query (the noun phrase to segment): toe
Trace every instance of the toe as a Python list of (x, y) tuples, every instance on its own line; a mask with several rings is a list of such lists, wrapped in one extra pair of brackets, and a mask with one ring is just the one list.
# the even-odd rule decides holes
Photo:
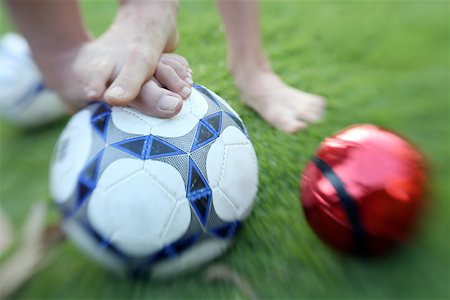
[(106, 89), (107, 84), (112, 76), (113, 70), (113, 66), (110, 64), (105, 64), (103, 67), (95, 68), (92, 70), (88, 76), (86, 76), (87, 80), (85, 84), (84, 90), (88, 99), (93, 100), (100, 98), (102, 96)]
[(311, 109), (313, 109), (317, 111), (322, 111), (325, 109), (326, 105), (326, 100), (324, 97), (316, 95), (311, 95), (312, 99), (311, 100)]
[(169, 57), (170, 58), (161, 58), (160, 62), (172, 68), (183, 81), (185, 81), (188, 86), (192, 87), (193, 83), (192, 76), (192, 74), (189, 68), (189, 66), (187, 66), (181, 63), (177, 60), (173, 59)]
[(152, 68), (154, 59), (143, 49), (136, 46), (137, 47), (131, 47), (123, 65), (117, 76), (105, 93), (104, 100), (113, 105), (126, 105), (137, 98), (143, 85), (154, 72), (154, 67)]
[(282, 130), (288, 133), (292, 134), (300, 130), (303, 130), (307, 128), (307, 123), (303, 122), (303, 121), (292, 118), (286, 119), (288, 118), (284, 119), (280, 119), (278, 123), (274, 124), (277, 128)]
[(165, 118), (169, 118), (174, 116), (182, 109), (183, 102), (180, 96), (166, 89), (159, 86), (154, 80), (150, 80), (143, 86), (141, 91), (137, 99), (130, 104), (130, 106), (134, 107), (149, 115), (156, 117)]
[(106, 59), (102, 58), (98, 58), (91, 61), (80, 60), (82, 61), (76, 61), (72, 68), (73, 73), (78, 83), (78, 87), (80, 90), (79, 96), (84, 99), (93, 100), (97, 99), (103, 96), (107, 84), (110, 80), (113, 72), (114, 66), (112, 62)]
[(307, 123), (303, 121), (296, 118), (292, 115), (287, 112), (282, 112), (284, 113), (273, 114), (273, 113), (265, 115), (266, 120), (272, 125), (277, 128), (283, 131), (291, 134), (304, 129), (307, 127)]
[(172, 67), (163, 63), (159, 63), (157, 68), (155, 74), (156, 79), (165, 87), (169, 90), (179, 95), (184, 99), (186, 99), (190, 96), (191, 92), (191, 88), (187, 82), (182, 78), (178, 74)]
[(301, 120), (308, 122), (317, 122), (321, 120), (323, 111), (324, 110), (325, 102), (324, 98), (316, 95), (306, 93), (302, 93), (302, 99), (297, 103), (296, 108), (296, 117)]
[(322, 113), (319, 109), (319, 111), (316, 111), (310, 108), (304, 108), (301, 110), (297, 111), (297, 113), (296, 118), (307, 122), (316, 122), (320, 121), (322, 117)]
[(167, 60), (173, 60), (175, 61), (187, 69), (191, 70), (188, 62), (184, 57), (177, 54), (171, 53), (166, 53), (168, 54), (163, 54), (161, 57), (161, 61), (165, 63), (166, 63)]

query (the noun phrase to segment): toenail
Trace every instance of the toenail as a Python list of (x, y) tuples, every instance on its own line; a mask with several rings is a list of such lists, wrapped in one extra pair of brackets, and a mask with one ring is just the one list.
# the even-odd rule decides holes
[(86, 87), (85, 92), (88, 98), (93, 98), (97, 97), (97, 92), (93, 89), (87, 88)]
[(181, 95), (185, 97), (188, 97), (191, 93), (191, 89), (188, 87), (184, 87), (181, 92)]
[(106, 93), (106, 96), (117, 99), (123, 98), (124, 97), (126, 92), (125, 91), (122, 87), (118, 86), (117, 86), (113, 88)]
[(193, 81), (191, 77), (189, 76), (185, 78), (185, 82), (190, 85), (194, 84), (193, 83)]
[(180, 101), (180, 99), (172, 96), (163, 96), (159, 102), (159, 104), (158, 105), (160, 110), (169, 111), (175, 111)]

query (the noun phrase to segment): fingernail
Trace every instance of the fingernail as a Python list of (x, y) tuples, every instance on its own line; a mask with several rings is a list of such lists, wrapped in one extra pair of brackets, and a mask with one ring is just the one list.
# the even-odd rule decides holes
[(188, 87), (184, 87), (181, 92), (181, 95), (185, 97), (188, 97), (191, 93), (191, 89)]
[(188, 76), (188, 77), (185, 78), (185, 82), (189, 85), (192, 85), (193, 83), (193, 82), (192, 78)]
[(187, 70), (192, 76), (193, 72), (191, 68), (188, 68)]
[(159, 102), (159, 109), (167, 111), (175, 111), (180, 101), (180, 99), (172, 96), (163, 96)]
[(118, 86), (117, 86), (113, 88), (106, 93), (106, 96), (111, 98), (120, 99), (124, 97), (126, 93), (126, 92), (122, 87)]

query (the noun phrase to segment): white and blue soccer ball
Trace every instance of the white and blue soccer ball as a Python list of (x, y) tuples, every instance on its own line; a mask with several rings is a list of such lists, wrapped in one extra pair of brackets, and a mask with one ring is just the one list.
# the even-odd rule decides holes
[(43, 83), (42, 76), (34, 62), (28, 45), (24, 38), (19, 35), (13, 33), (9, 33), (0, 38), (0, 118), (17, 126), (27, 128), (38, 126), (57, 120), (66, 115), (64, 107), (58, 95), (53, 91), (47, 88)]
[(60, 137), (56, 147), (50, 173), (50, 187), (52, 196), (64, 216), (62, 224), (65, 231), (77, 245), (97, 261), (116, 271), (135, 275), (148, 274), (152, 277), (168, 277), (196, 267), (217, 257), (227, 248), (252, 209), (257, 191), (258, 179), (258, 166), (255, 152), (244, 125), (236, 112), (218, 95), (199, 85), (194, 85), (192, 94), (176, 117), (171, 119), (159, 119), (145, 115), (134, 109), (126, 107), (111, 107), (103, 103), (93, 104), (74, 115)]

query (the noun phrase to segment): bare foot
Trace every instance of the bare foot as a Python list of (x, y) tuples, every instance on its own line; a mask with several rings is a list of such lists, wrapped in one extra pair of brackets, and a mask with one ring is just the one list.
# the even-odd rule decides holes
[(234, 72), (234, 76), (236, 84), (241, 94), (242, 101), (251, 107), (273, 126), (288, 133), (293, 133), (299, 130), (305, 129), (309, 123), (320, 121), (325, 107), (325, 99), (320, 96), (304, 92), (293, 88), (287, 85), (275, 74), (269, 70), (259, 70), (251, 72)]
[(169, 118), (175, 116), (181, 109), (183, 104), (183, 100), (187, 99), (190, 95), (193, 82), (192, 77), (192, 72), (186, 60), (181, 56), (174, 54), (163, 54), (157, 66), (154, 77), (143, 85), (135, 101), (131, 102), (129, 105), (136, 108), (149, 115), (165, 118)]
[[(183, 101), (190, 96), (193, 83), (192, 72), (188, 63), (182, 56), (175, 54), (162, 54), (152, 78), (139, 87), (137, 96), (130, 102), (116, 103), (119, 105), (128, 105), (136, 108), (149, 115), (164, 118), (169, 118), (175, 116), (181, 109), (183, 105)], [(75, 83), (75, 79), (72, 72), (68, 72), (64, 67), (56, 67), (51, 71), (55, 74), (65, 74), (54, 78), (58, 79), (56, 85), (50, 85), (50, 87), (58, 91), (62, 98), (68, 105), (70, 110), (75, 111), (81, 108), (87, 104), (88, 100), (97, 100), (102, 98), (102, 94), (98, 97), (92, 94), (88, 91), (82, 89)]]
[(182, 99), (187, 99), (191, 93), (192, 81), (192, 73), (185, 59), (177, 55), (162, 55), (162, 52), (175, 49), (178, 39), (176, 28), (176, 15), (179, 4), (175, 1), (123, 1), (115, 21), (108, 31), (97, 39), (93, 40), (86, 39), (80, 43), (72, 45), (63, 51), (52, 51), (48, 49), (34, 49), (35, 58), (44, 76), (47, 85), (59, 93), (72, 107), (78, 108), (83, 107), (87, 100), (95, 100), (102, 98), (111, 105), (128, 105), (138, 107), (145, 112), (157, 117), (170, 117), (176, 114), (182, 107)]
[[(135, 99), (138, 95), (144, 83), (152, 78), (162, 53), (166, 50), (174, 50), (178, 41), (176, 26), (176, 1), (128, 1), (122, 4), (116, 19), (108, 31), (97, 39), (83, 45), (77, 53), (73, 66), (75, 74), (88, 97), (92, 99), (103, 96), (106, 102), (113, 105), (123, 105)], [(188, 97), (187, 90), (182, 91), (182, 87), (188, 87), (187, 82), (182, 86), (178, 86), (172, 91), (184, 98)], [(166, 69), (164, 61), (160, 68)]]

